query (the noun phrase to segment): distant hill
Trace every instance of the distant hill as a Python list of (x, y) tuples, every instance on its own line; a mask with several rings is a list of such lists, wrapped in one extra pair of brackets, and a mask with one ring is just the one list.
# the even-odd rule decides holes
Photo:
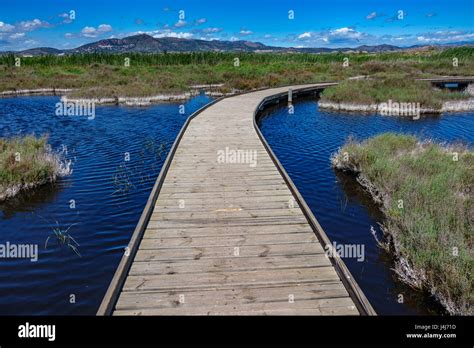
[(215, 40), (211, 41), (192, 39), (170, 38), (172, 37), (157, 38), (144, 34), (140, 34), (120, 39), (107, 39), (84, 45), (69, 51), (75, 53), (107, 52), (110, 53), (140, 52), (152, 53), (165, 52), (182, 52), (205, 51), (250, 51), (263, 50), (268, 48), (262, 43), (246, 41), (223, 41)]
[[(33, 56), (44, 55), (57, 55), (62, 53), (63, 51), (58, 49), (47, 47), (37, 47), (39, 48), (34, 48), (17, 52), (24, 56), (28, 56), (29, 55)], [(10, 52), (13, 53), (15, 52)]]
[[(111, 39), (106, 39), (91, 43), (72, 49), (66, 50), (44, 47), (35, 48), (22, 51), (12, 52), (3, 52), (3, 54), (8, 53), (12, 53), (22, 55), (51, 55), (85, 53), (126, 53), (133, 52), (152, 53), (175, 52), (197, 52), (208, 51), (231, 52), (292, 52), (323, 53), (339, 51), (346, 52), (355, 51), (374, 52), (379, 52), (396, 51), (415, 48), (419, 49), (431, 46), (413, 46), (409, 48), (403, 48), (391, 45), (384, 44), (371, 46), (365, 45), (353, 48), (305, 48), (283, 47), (268, 46), (259, 42), (245, 41), (228, 41), (214, 40), (210, 41), (193, 39), (186, 39), (166, 37), (162, 38), (155, 38), (146, 34), (139, 34), (119, 39), (115, 38)], [(445, 47), (454, 44), (446, 44)]]

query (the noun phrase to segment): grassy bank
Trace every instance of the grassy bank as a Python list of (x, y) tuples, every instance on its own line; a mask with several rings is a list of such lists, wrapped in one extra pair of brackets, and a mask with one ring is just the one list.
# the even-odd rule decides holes
[[(14, 55), (0, 56), (0, 91), (24, 89), (51, 88), (74, 88), (73, 97), (85, 97), (145, 96), (186, 92), (190, 85), (203, 84), (225, 84), (220, 88), (222, 93), (234, 90), (248, 90), (256, 88), (325, 81), (341, 81), (352, 76), (363, 75), (383, 75), (404, 73), (412, 80), (417, 77), (425, 77), (437, 75), (470, 75), (474, 69), (474, 48), (463, 47), (440, 50), (436, 49), (416, 52), (400, 52), (373, 54), (366, 53), (292, 54), (262, 53), (222, 53), (214, 52), (151, 54), (88, 54), (65, 56), (21, 57), (21, 66), (16, 68)], [(455, 68), (452, 65), (452, 58), (458, 58), (459, 66)], [(124, 66), (125, 58), (130, 58), (130, 67)], [(349, 58), (349, 66), (343, 67), (344, 58)], [(239, 66), (234, 65), (236, 57), (239, 59)]]
[[(472, 314), (472, 307), (474, 303), (473, 264), (472, 246), (474, 241), (474, 198), (472, 194), (474, 187), (474, 154), (471, 150), (458, 145), (447, 146), (430, 142), (421, 142), (414, 136), (386, 133), (367, 140), (361, 143), (350, 140), (333, 156), (332, 161), (335, 168), (354, 173), (357, 179), (380, 205), (386, 217), (383, 228), (387, 234), (391, 250), (395, 252), (397, 258), (396, 271), (401, 279), (412, 286), (429, 291), (442, 303), (449, 312), (459, 314)], [(456, 161), (454, 153), (458, 153)]]
[(446, 101), (462, 100), (468, 98), (467, 94), (460, 92), (452, 92), (445, 90), (438, 90), (433, 88), (430, 82), (424, 81), (415, 81), (410, 75), (402, 73), (395, 74), (379, 73), (374, 75), (370, 79), (362, 80), (346, 80), (336, 86), (325, 89), (321, 95), (321, 101), (326, 102), (358, 104), (375, 104), (386, 103), (390, 100), (400, 103), (420, 103), (420, 108), (425, 108), (439, 110)]
[(7, 199), (16, 195), (20, 191), (35, 187), (46, 183), (55, 181), (58, 176), (68, 175), (70, 171), (69, 165), (65, 164), (60, 155), (51, 151), (47, 145), (47, 137), (26, 136), (7, 139), (0, 138), (0, 201)]

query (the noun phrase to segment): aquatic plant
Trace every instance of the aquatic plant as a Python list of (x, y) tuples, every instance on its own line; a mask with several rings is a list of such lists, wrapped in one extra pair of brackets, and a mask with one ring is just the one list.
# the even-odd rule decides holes
[(79, 244), (71, 235), (69, 232), (72, 226), (76, 225), (76, 223), (72, 224), (65, 229), (61, 229), (58, 222), (56, 220), (56, 227), (53, 228), (52, 235), (48, 236), (45, 243), (45, 249), (47, 248), (50, 238), (56, 238), (57, 243), (61, 246), (66, 246), (70, 249), (77, 255), (81, 258), (81, 255), (78, 250)]

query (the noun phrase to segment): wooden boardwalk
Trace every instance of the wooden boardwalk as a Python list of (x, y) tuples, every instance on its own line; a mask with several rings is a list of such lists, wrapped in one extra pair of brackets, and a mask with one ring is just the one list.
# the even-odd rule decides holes
[[(201, 111), (184, 126), (174, 145), (159, 177), (135, 232), (99, 310), (98, 315), (254, 315), (258, 314), (281, 315), (345, 315), (374, 314), (372, 308), (340, 259), (326, 257), (323, 247), (329, 241), (302, 198), (272, 153), (255, 124), (254, 113), (266, 102), (271, 102), (276, 98), (287, 98), (287, 87), (263, 90), (222, 99)], [(292, 86), (293, 95), (317, 91), (327, 85)]]

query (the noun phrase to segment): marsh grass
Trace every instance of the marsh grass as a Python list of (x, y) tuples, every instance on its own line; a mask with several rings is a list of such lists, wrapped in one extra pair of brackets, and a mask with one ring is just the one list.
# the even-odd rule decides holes
[[(417, 77), (426, 77), (440, 74), (457, 75), (470, 75), (474, 69), (474, 48), (463, 47), (443, 50), (429, 50), (417, 52), (396, 52), (375, 54), (365, 53), (334, 53), (320, 54), (298, 53), (242, 53), (206, 52), (154, 54), (84, 54), (61, 56), (24, 57), (21, 61), (21, 67), (14, 67), (15, 57), (11, 55), (0, 56), (0, 91), (23, 89), (52, 88), (74, 88), (73, 97), (100, 97), (143, 96), (180, 93), (188, 91), (190, 85), (203, 84), (225, 84), (221, 89), (224, 93), (236, 90), (249, 90), (262, 87), (273, 87), (294, 84), (329, 81), (341, 81), (355, 75), (392, 74), (408, 73), (410, 82)], [(452, 67), (453, 56), (459, 59), (459, 65), (456, 69)], [(345, 57), (349, 58), (349, 66), (343, 69), (342, 64)], [(124, 58), (130, 58), (130, 67), (124, 67)], [(241, 66), (234, 66), (234, 58), (239, 58)]]
[(8, 139), (4, 138), (0, 138), (0, 201), (15, 195), (21, 190), (44, 184), (48, 182), (53, 182), (59, 176), (67, 175), (71, 173), (70, 164), (64, 162), (59, 153), (55, 153), (48, 147), (47, 136), (38, 137), (32, 135), (23, 137), (16, 137)]
[[(413, 286), (430, 291), (445, 307), (450, 313), (463, 314), (472, 314), (472, 306), (474, 302), (473, 265), (472, 247), (474, 240), (474, 199), (472, 194), (474, 187), (474, 153), (464, 146), (440, 144), (430, 141), (420, 141), (414, 136), (385, 133), (361, 142), (350, 140), (333, 156), (332, 163), (336, 168), (355, 173), (359, 181), (380, 204), (387, 218), (383, 225), (399, 261), (395, 270), (402, 280)], [(404, 205), (400, 209), (400, 201)]]
[(373, 75), (370, 79), (360, 80), (346, 80), (336, 86), (331, 87), (324, 90), (321, 95), (321, 100), (339, 103), (368, 104), (376, 104), (385, 103), (389, 100), (396, 102), (401, 102), (420, 103), (420, 108), (440, 109), (444, 101), (461, 100), (468, 98), (466, 94), (459, 92), (452, 92), (445, 90), (434, 89), (428, 81), (414, 81), (411, 77), (406, 74), (391, 74), (380, 73)]

